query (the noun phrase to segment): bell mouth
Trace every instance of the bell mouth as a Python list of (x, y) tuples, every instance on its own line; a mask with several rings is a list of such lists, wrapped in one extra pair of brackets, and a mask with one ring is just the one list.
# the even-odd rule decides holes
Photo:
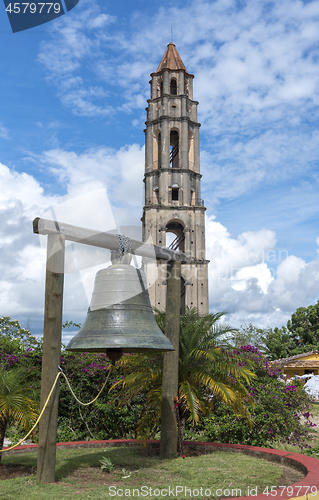
[(112, 365), (115, 365), (116, 361), (117, 361), (122, 357), (123, 353), (122, 349), (120, 348), (108, 348), (110, 349), (106, 349), (106, 354), (111, 361)]

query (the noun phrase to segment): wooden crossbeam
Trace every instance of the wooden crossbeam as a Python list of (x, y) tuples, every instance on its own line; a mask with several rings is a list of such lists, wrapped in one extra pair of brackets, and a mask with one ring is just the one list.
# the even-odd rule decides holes
[[(63, 234), (66, 240), (77, 242), (88, 245), (104, 248), (111, 250), (119, 250), (119, 235), (108, 232), (102, 232), (68, 224), (62, 222), (39, 218), (33, 220), (33, 232), (37, 234), (47, 235), (48, 234)], [(155, 245), (148, 244), (137, 240), (131, 240), (132, 248), (130, 253), (147, 258), (160, 260), (169, 261), (176, 261), (187, 264), (188, 260), (184, 253)]]

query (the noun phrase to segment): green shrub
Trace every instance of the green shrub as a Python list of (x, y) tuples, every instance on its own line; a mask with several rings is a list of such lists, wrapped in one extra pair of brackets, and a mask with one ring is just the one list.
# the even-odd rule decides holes
[(245, 346), (246, 352), (251, 359), (255, 359), (255, 371), (258, 376), (258, 382), (249, 388), (254, 403), (246, 401), (252, 417), (253, 427), (249, 426), (244, 416), (236, 412), (230, 407), (216, 400), (213, 417), (206, 419), (206, 434), (209, 440), (230, 443), (236, 443), (257, 446), (266, 446), (278, 440), (302, 448), (310, 448), (306, 441), (309, 437), (309, 430), (313, 425), (310, 420), (310, 399), (302, 387), (302, 382), (297, 382), (292, 385), (286, 386), (278, 377), (278, 371), (274, 370), (256, 348)]

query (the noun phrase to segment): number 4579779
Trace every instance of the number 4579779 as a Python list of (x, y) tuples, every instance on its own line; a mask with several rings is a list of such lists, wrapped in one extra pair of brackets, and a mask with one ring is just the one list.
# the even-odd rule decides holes
[(60, 13), (61, 7), (60, 3), (52, 3), (48, 2), (42, 3), (26, 3), (14, 2), (16, 3), (11, 3), (6, 7), (6, 11), (10, 13), (24, 13), (22, 14), (29, 13), (33, 14), (37, 13), (41, 14), (41, 13), (45, 14), (45, 13), (49, 14), (51, 12), (56, 14)]

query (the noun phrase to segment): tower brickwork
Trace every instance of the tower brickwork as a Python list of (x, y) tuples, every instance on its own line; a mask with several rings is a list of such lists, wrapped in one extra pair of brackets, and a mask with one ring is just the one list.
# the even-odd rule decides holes
[[(167, 246), (167, 233), (173, 233), (175, 239), (169, 248), (178, 249), (191, 258), (190, 263), (182, 264), (181, 306), (197, 307), (201, 315), (208, 313), (208, 264), (205, 253), (205, 211), (204, 202), (201, 198), (201, 187), (199, 133), (200, 125), (197, 121), (197, 102), (193, 100), (193, 75), (188, 73), (174, 44), (170, 42), (156, 72), (151, 74), (151, 97), (148, 101), (145, 135), (145, 203), (143, 211), (143, 240), (147, 241), (150, 236), (154, 245)], [(166, 264), (144, 260), (143, 265), (149, 281), (149, 292), (152, 306), (161, 310), (165, 309), (166, 293)]]

